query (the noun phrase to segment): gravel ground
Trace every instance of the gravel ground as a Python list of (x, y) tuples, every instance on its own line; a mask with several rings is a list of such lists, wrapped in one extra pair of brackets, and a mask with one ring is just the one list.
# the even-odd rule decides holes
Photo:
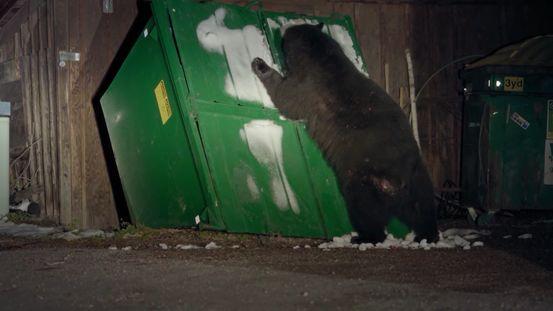
[[(334, 249), (327, 252), (317, 248), (320, 240), (265, 237), (184, 230), (163, 230), (132, 232), (107, 239), (87, 239), (72, 241), (0, 237), (0, 304), (4, 310), (129, 309), (326, 309), (450, 309), (454, 310), (503, 309), (553, 310), (553, 223), (498, 224), (488, 227), (492, 234), (481, 239), (486, 245), (466, 251), (461, 249), (407, 250), (403, 249), (361, 251), (353, 249)], [(160, 242), (172, 247), (178, 244), (192, 244), (203, 246), (212, 241), (223, 247), (219, 249), (161, 250)], [(534, 238), (523, 240), (516, 236), (530, 232)], [(448, 223), (441, 226), (450, 227), (460, 224)], [(131, 245), (130, 252), (120, 249)], [(108, 250), (109, 246), (117, 246), (118, 250)]]

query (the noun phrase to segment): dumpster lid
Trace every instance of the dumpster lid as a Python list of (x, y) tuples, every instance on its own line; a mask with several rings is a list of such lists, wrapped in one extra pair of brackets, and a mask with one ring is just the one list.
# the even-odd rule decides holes
[[(511, 69), (538, 72), (553, 72), (553, 35), (543, 35), (534, 37), (503, 47), (488, 55), (470, 64), (466, 65), (465, 70), (471, 70), (484, 67), (493, 67), (501, 71)], [(494, 71), (492, 68), (487, 69)]]
[(9, 117), (11, 113), (10, 112), (10, 104), (11, 103), (7, 102), (0, 101), (0, 117)]

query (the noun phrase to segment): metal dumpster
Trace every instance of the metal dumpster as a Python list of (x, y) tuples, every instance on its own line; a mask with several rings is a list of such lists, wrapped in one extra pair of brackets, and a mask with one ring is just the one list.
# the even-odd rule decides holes
[(284, 28), (297, 23), (325, 23), (325, 30), (336, 39), (359, 69), (366, 72), (349, 17), (308, 17), (295, 14), (282, 14), (232, 5), (184, 0), (153, 0), (152, 6), (153, 17), (128, 55), (116, 76), (100, 100), (125, 195), (133, 222), (152, 227), (185, 227), (197, 225), (232, 232), (263, 233), (310, 237), (331, 237), (351, 232), (352, 228), (334, 175), (316, 145), (308, 136), (302, 123), (283, 119), (273, 105), (260, 82), (251, 72), (250, 63), (254, 57), (261, 57), (279, 70), (284, 70), (280, 42)]
[(553, 36), (540, 36), (502, 48), (493, 54), (467, 66), (462, 73), (465, 87), (465, 99), (463, 129), (462, 164), (462, 186), (464, 191), (463, 200), (465, 204), (485, 208), (489, 210), (508, 209), (553, 209)]

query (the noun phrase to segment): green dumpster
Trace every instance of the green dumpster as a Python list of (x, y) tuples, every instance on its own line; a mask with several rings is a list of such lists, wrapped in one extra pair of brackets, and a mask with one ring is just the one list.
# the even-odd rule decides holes
[(492, 210), (505, 209), (517, 210), (522, 209), (553, 209), (553, 36), (539, 36), (501, 49), (489, 56), (467, 66), (462, 73), (465, 87), (465, 98), (463, 128), (462, 165), (462, 183), (464, 204)]
[(309, 17), (301, 15), (277, 13), (233, 5), (183, 0), (153, 0), (152, 6), (153, 17), (134, 45), (113, 81), (101, 99), (101, 103), (124, 192), (133, 222), (151, 227), (187, 227), (197, 225), (232, 232), (281, 234), (287, 236), (330, 237), (352, 232), (344, 201), (339, 191), (335, 177), (316, 145), (308, 136), (303, 123), (283, 119), (273, 105), (261, 83), (250, 70), (252, 58), (261, 57), (279, 70), (284, 70), (280, 41), (285, 28), (298, 23), (325, 23), (325, 30), (339, 42), (347, 54), (362, 72), (365, 68), (349, 17)]

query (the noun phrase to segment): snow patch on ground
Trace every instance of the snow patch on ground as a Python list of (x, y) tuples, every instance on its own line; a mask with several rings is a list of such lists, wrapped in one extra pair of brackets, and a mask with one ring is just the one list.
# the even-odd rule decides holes
[(224, 21), (227, 11), (223, 8), (219, 8), (208, 18), (199, 23), (196, 30), (196, 34), (199, 41), (203, 48), (210, 52), (221, 54), (225, 57), (228, 65), (228, 72), (225, 78), (225, 91), (232, 96), (238, 99), (242, 100), (262, 103), (264, 106), (273, 108), (274, 106), (264, 86), (251, 69), (251, 63), (255, 57), (262, 58), (269, 66), (278, 70), (275, 65), (266, 39), (261, 30), (252, 25), (248, 25), (241, 29), (230, 29), (226, 27)]
[(175, 247), (175, 249), (180, 250), (184, 250), (199, 249), (200, 247), (195, 245), (189, 244), (183, 245), (185, 244), (177, 244)]
[(295, 194), (290, 185), (284, 169), (282, 147), (282, 138), (283, 132), (282, 127), (269, 120), (254, 120), (244, 125), (240, 132), (240, 136), (247, 143), (250, 150), (259, 163), (265, 166), (269, 171), (271, 180), (270, 184), (273, 200), (279, 209), (284, 211), (290, 208), (296, 214), (300, 213), (299, 206)]
[(63, 239), (69, 241), (85, 238), (109, 238), (114, 236), (114, 232), (106, 232), (102, 230), (96, 229), (76, 230), (64, 232), (61, 227), (43, 227), (32, 224), (17, 224), (10, 222), (0, 221), (0, 235), (7, 235), (17, 237), (31, 237), (36, 238), (48, 236), (57, 239)]
[(61, 230), (60, 228), (46, 227), (41, 227), (36, 225), (30, 224), (15, 224), (11, 222), (0, 222), (0, 234), (18, 237), (43, 237), (52, 234), (60, 232)]
[(218, 249), (222, 247), (219, 246), (214, 242), (211, 242), (205, 246), (205, 249)]
[(519, 234), (518, 239), (530, 239), (534, 236), (532, 234), (528, 233), (520, 235)]
[(412, 231), (403, 239), (396, 238), (389, 233), (383, 242), (374, 244), (370, 243), (352, 244), (351, 239), (356, 233), (349, 234), (339, 237), (334, 237), (332, 241), (322, 243), (317, 247), (323, 250), (328, 250), (336, 248), (355, 248), (361, 251), (365, 251), (369, 249), (422, 249), (426, 250), (435, 249), (446, 249), (461, 248), (465, 250), (469, 250), (473, 247), (481, 247), (485, 244), (480, 241), (476, 241), (471, 244), (470, 239), (475, 239), (483, 235), (489, 235), (491, 232), (484, 230), (462, 229), (449, 229), (440, 233), (440, 239), (436, 242), (428, 243), (425, 238), (419, 242), (415, 242), (415, 235)]

